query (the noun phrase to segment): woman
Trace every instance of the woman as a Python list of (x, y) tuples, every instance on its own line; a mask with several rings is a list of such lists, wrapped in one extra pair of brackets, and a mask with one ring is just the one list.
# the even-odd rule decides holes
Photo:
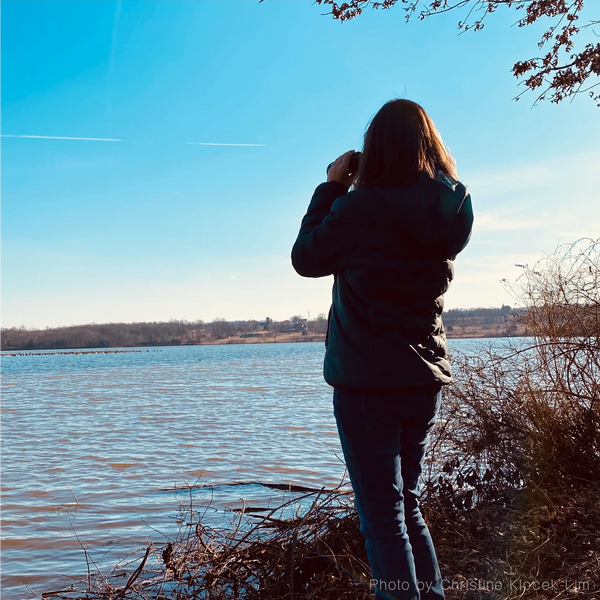
[(371, 585), (378, 599), (443, 599), (442, 580), (430, 534), (418, 508), (418, 483), (429, 434), (439, 410), (442, 386), (452, 382), (442, 318), (443, 297), (453, 277), (453, 260), (469, 241), (473, 218), (470, 196), (457, 177), (454, 162), (433, 123), (419, 104), (398, 98), (385, 104), (373, 118), (365, 134), (363, 153), (356, 175), (348, 172), (353, 151), (346, 152), (329, 167), (327, 182), (317, 186), (292, 252), (292, 264), (300, 275), (313, 278), (334, 274), (333, 296), (329, 319), (323, 377), (333, 388), (334, 412), (372, 572)]

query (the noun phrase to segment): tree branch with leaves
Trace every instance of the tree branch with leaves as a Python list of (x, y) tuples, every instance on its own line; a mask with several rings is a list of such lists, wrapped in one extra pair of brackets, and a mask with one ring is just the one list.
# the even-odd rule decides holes
[[(343, 22), (357, 17), (368, 7), (387, 10), (398, 4), (402, 5), (407, 21), (415, 16), (421, 20), (438, 14), (464, 9), (467, 13), (458, 23), (458, 29), (462, 31), (483, 29), (485, 19), (503, 6), (519, 11), (520, 15), (516, 23), (519, 28), (531, 25), (545, 18), (552, 19), (552, 24), (544, 33), (538, 43), (538, 48), (547, 50), (543, 55), (514, 63), (512, 71), (516, 78), (524, 77), (525, 91), (535, 91), (538, 95), (534, 104), (544, 99), (556, 103), (585, 92), (600, 106), (600, 93), (597, 88), (600, 84), (600, 43), (592, 43), (576, 46), (575, 42), (578, 34), (585, 29), (591, 29), (600, 24), (600, 20), (589, 20), (583, 24), (579, 23), (585, 0), (386, 0), (377, 1), (367, 0), (351, 0), (343, 3), (332, 0), (314, 0), (318, 4), (328, 6), (332, 17)], [(524, 91), (514, 98), (519, 100)]]

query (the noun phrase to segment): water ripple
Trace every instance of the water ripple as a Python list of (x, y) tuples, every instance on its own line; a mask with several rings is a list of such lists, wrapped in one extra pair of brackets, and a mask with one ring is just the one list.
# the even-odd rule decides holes
[[(169, 347), (129, 353), (73, 354), (40, 353), (21, 357), (3, 355), (2, 456), (2, 598), (12, 600), (36, 597), (23, 584), (24, 580), (38, 593), (70, 585), (73, 577), (87, 572), (82, 544), (100, 567), (111, 567), (130, 551), (152, 540), (163, 541), (176, 534), (177, 507), (193, 498), (195, 505), (205, 507), (207, 522), (222, 526), (230, 520), (230, 509), (241, 506), (241, 500), (275, 508), (290, 494), (256, 485), (228, 486), (222, 484), (241, 481), (256, 481), (317, 487), (337, 485), (343, 477), (344, 467), (332, 409), (331, 390), (322, 379), (323, 344), (308, 343), (177, 347)], [(215, 484), (215, 488), (180, 489), (200, 484)]]

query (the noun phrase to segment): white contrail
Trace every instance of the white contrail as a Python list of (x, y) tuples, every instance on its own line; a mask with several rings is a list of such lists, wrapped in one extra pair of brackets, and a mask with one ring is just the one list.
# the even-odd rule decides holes
[(28, 135), (21, 135), (1, 134), (1, 137), (20, 138), (50, 139), (67, 140), (99, 141), (106, 142), (125, 142), (121, 139), (91, 138), (71, 137), (50, 136)]
[[(124, 142), (127, 140), (120, 139), (98, 138), (76, 137), (49, 136), (33, 135), (23, 135), (1, 134), (1, 137), (16, 138), (44, 139), (67, 140), (90, 141), (113, 142)], [(258, 147), (266, 147), (266, 144), (227, 143), (206, 143), (186, 142), (187, 145), (218, 146)], [(140, 143), (155, 143), (150, 141), (137, 142)]]
[(256, 147), (266, 147), (266, 144), (256, 144), (234, 143), (202, 143), (186, 142), (187, 145), (192, 145), (215, 146), (235, 146)]

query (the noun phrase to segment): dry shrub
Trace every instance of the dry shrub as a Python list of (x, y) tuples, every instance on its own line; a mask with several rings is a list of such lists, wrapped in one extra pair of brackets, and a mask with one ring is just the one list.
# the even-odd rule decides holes
[[(192, 494), (189, 502), (180, 507), (178, 535), (174, 541), (137, 550), (105, 575), (99, 572), (90, 573), (85, 587), (45, 593), (44, 597), (52, 596), (65, 599), (107, 600), (136, 599), (145, 600), (174, 599), (179, 600), (198, 599), (215, 600), (240, 598), (263, 600), (312, 598), (344, 600), (366, 600), (370, 597), (368, 585), (369, 570), (362, 534), (349, 490), (340, 487), (330, 490), (315, 490), (294, 498), (263, 514), (266, 509), (242, 507), (227, 528), (214, 528), (203, 523), (208, 505), (195, 507)], [(299, 504), (309, 501), (309, 508), (301, 509)]]
[(519, 302), (526, 305), (525, 324), (533, 337), (500, 342), (474, 355), (454, 356), (455, 382), (448, 390), (437, 434), (431, 446), (423, 502), (448, 583), (465, 580), (498, 583), (494, 591), (460, 588), (447, 590), (450, 598), (580, 598), (583, 593), (600, 598), (600, 241), (584, 240), (561, 247), (526, 272), (510, 288)]

